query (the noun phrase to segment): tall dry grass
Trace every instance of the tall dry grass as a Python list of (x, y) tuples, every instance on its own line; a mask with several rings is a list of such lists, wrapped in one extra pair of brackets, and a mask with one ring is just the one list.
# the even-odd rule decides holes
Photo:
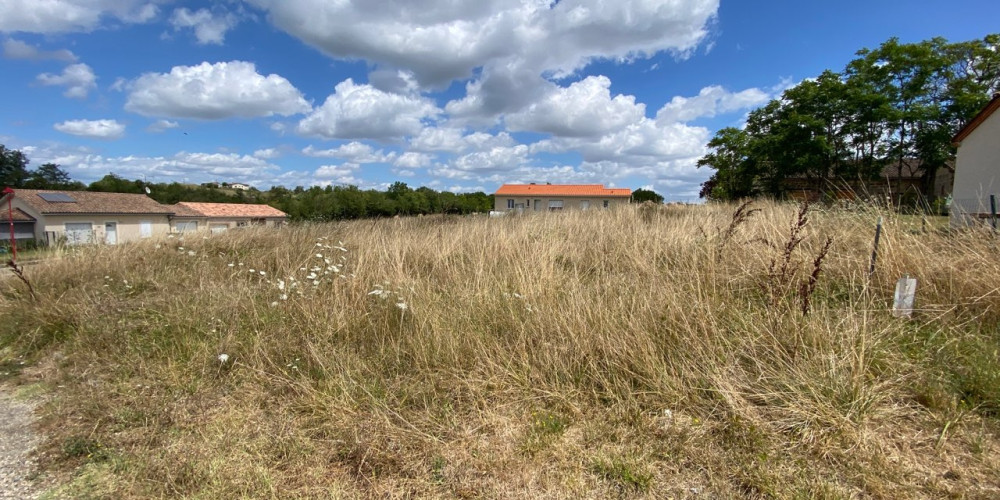
[[(38, 380), (53, 393), (45, 409), (46, 469), (65, 472), (66, 484), (52, 494), (69, 497), (316, 498), (339, 497), (680, 497), (707, 494), (723, 497), (994, 497), (1000, 494), (1000, 461), (997, 457), (1000, 378), (998, 365), (1000, 264), (997, 241), (989, 232), (925, 232), (890, 214), (812, 210), (802, 215), (795, 205), (755, 204), (734, 218), (735, 206), (647, 207), (499, 219), (434, 217), (312, 225), (86, 249), (27, 271), (40, 297), (32, 302), (12, 279), (0, 283), (0, 357), (34, 364), (19, 380)], [(904, 272), (919, 279), (916, 314), (910, 321), (889, 314), (895, 282)], [(867, 276), (875, 219), (886, 217), (876, 274)]]

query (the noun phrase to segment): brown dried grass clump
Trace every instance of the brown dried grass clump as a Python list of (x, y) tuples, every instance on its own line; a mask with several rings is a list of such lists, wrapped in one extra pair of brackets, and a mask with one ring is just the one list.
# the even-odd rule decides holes
[[(0, 361), (20, 356), (51, 367), (34, 375), (53, 393), (45, 412), (46, 470), (73, 472), (54, 496), (318, 498), (337, 497), (681, 497), (703, 493), (726, 497), (992, 497), (1000, 494), (1000, 461), (996, 452), (1000, 393), (997, 241), (987, 232), (912, 233), (904, 220), (888, 214), (876, 274), (866, 273), (877, 212), (825, 211), (771, 203), (740, 207), (725, 205), (625, 209), (504, 218), (420, 218), (307, 225), (86, 249), (25, 271), (39, 298), (32, 302), (14, 280), (0, 281)], [(915, 319), (902, 321), (889, 315), (894, 283), (905, 272), (920, 279)]]

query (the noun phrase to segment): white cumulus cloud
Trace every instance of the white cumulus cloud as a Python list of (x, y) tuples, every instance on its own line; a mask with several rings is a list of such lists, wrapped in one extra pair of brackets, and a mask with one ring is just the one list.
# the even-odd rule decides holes
[(645, 115), (645, 105), (635, 102), (634, 96), (617, 95), (613, 99), (610, 94), (611, 80), (604, 76), (590, 76), (565, 88), (554, 88), (543, 98), (531, 104), (522, 111), (505, 116), (506, 123), (511, 130), (523, 130), (549, 133), (556, 136), (575, 137), (597, 137), (622, 128), (630, 124), (640, 121)]
[(473, 2), (442, 0), (335, 2), (323, 0), (248, 0), (267, 12), (273, 24), (333, 57), (349, 59), (362, 58), (384, 66), (408, 70), (424, 85), (442, 86), (453, 80), (468, 78), (475, 69), (500, 60), (515, 66), (527, 66), (538, 72), (571, 73), (595, 58), (622, 59), (646, 56), (664, 50), (683, 53), (692, 49), (707, 36), (707, 25), (718, 9), (718, 0), (561, 0), (484, 0)]
[(423, 120), (437, 116), (440, 111), (430, 99), (418, 96), (397, 94), (383, 91), (367, 84), (355, 84), (351, 78), (336, 85), (335, 92), (327, 98), (323, 105), (317, 108), (308, 116), (299, 122), (297, 130), (301, 134), (325, 138), (390, 140), (418, 134), (424, 127)]
[(258, 73), (254, 63), (239, 61), (212, 63), (204, 62), (196, 66), (176, 66), (166, 74), (146, 73), (129, 84), (129, 92), (125, 106), (126, 110), (149, 116), (161, 116), (213, 120), (237, 117), (242, 118), (263, 117), (277, 115), (287, 116), (307, 112), (312, 108), (300, 92), (286, 79), (276, 74), (264, 76)]
[(148, 132), (155, 133), (160, 133), (165, 131), (169, 129), (178, 128), (179, 124), (175, 121), (165, 120), (161, 119), (156, 121), (148, 126), (146, 129)]
[(713, 117), (719, 114), (757, 107), (771, 100), (774, 96), (767, 91), (756, 88), (752, 88), (737, 92), (730, 92), (720, 86), (710, 86), (702, 89), (697, 96), (689, 97), (675, 96), (657, 112), (657, 121), (661, 123), (688, 122), (703, 117)]
[(430, 165), (433, 159), (432, 156), (424, 153), (410, 152), (406, 152), (399, 156), (393, 163), (395, 167), (407, 169), (412, 169), (426, 167)]
[(76, 62), (77, 56), (67, 49), (62, 49), (51, 51), (43, 50), (35, 46), (19, 40), (13, 39), (8, 39), (3, 42), (3, 54), (6, 59), (16, 59), (36, 61), (53, 60), (67, 62)]
[(451, 127), (427, 127), (410, 140), (410, 148), (415, 151), (422, 152), (441, 152), (459, 154), (474, 150), (482, 150), (494, 147), (506, 147), (515, 145), (516, 141), (506, 132), (501, 132), (495, 135), (483, 132), (474, 132), (466, 134), (463, 129)]
[(126, 129), (125, 125), (111, 119), (93, 120), (84, 120), (68, 120), (61, 123), (57, 123), (52, 127), (57, 131), (72, 135), (96, 139), (111, 140), (119, 139), (123, 137)]
[(91, 68), (87, 64), (79, 63), (67, 66), (61, 74), (55, 74), (45, 73), (38, 75), (37, 80), (40, 84), (48, 86), (62, 86), (67, 87), (64, 96), (74, 98), (84, 98), (88, 95), (90, 91), (96, 88), (96, 76)]
[(273, 159), (279, 157), (280, 153), (277, 149), (273, 148), (267, 148), (265, 149), (261, 149), (254, 151), (253, 156), (257, 158), (264, 159)]
[(304, 155), (312, 157), (338, 158), (343, 159), (355, 164), (383, 163), (391, 161), (396, 156), (395, 152), (386, 153), (382, 150), (375, 150), (372, 146), (357, 141), (353, 141), (335, 148), (323, 150), (316, 149), (312, 146), (308, 146), (302, 150)]
[(221, 45), (224, 41), (226, 32), (236, 26), (239, 21), (236, 15), (226, 11), (216, 12), (203, 8), (193, 12), (187, 8), (180, 8), (173, 11), (170, 21), (175, 31), (187, 28), (193, 29), (198, 44), (214, 44)]
[(27, 32), (38, 33), (89, 32), (101, 26), (103, 21), (112, 20), (129, 23), (141, 23), (150, 21), (158, 14), (157, 0), (152, 2), (144, 0), (5, 0), (0, 3), (0, 32)]

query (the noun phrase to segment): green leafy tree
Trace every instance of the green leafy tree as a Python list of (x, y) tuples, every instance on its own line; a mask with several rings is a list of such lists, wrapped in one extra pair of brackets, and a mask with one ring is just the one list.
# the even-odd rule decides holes
[(72, 180), (67, 172), (61, 169), (59, 165), (51, 163), (46, 163), (35, 169), (30, 171), (28, 179), (25, 183), (25, 187), (33, 189), (79, 190), (86, 188), (82, 183)]
[(29, 160), (21, 151), (8, 149), (4, 145), (0, 145), (0, 187), (6, 187), (19, 188), (24, 187), (29, 175), (27, 167)]
[(721, 129), (709, 144), (710, 152), (697, 163), (715, 171), (702, 186), (701, 196), (711, 199), (733, 199), (749, 196), (783, 197), (792, 177), (821, 188), (831, 180), (874, 180), (887, 168), (895, 169), (897, 194), (900, 190), (904, 168), (916, 165), (922, 178), (922, 192), (931, 197), (937, 171), (955, 157), (950, 138), (981, 109), (1000, 86), (1000, 35), (992, 34), (980, 40), (952, 43), (940, 38), (905, 45), (893, 37), (875, 49), (861, 49), (841, 74), (829, 71), (785, 91), (781, 97), (750, 113), (744, 129)]
[(633, 191), (631, 199), (632, 203), (640, 203), (648, 201), (658, 204), (662, 204), (665, 198), (652, 190), (648, 190), (640, 188)]
[(749, 147), (750, 135), (744, 130), (728, 127), (718, 131), (708, 145), (712, 151), (697, 162), (698, 167), (707, 167), (715, 170), (714, 174), (702, 188), (701, 197), (712, 200), (730, 200), (757, 195), (755, 184), (756, 174), (750, 162), (750, 151)]

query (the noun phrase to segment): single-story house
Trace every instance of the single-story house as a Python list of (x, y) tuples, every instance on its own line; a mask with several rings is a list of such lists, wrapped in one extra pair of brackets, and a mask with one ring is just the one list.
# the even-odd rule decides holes
[(175, 213), (171, 217), (171, 227), (174, 232), (183, 232), (209, 229), (213, 232), (220, 232), (234, 228), (259, 225), (264, 226), (279, 227), (287, 221), (287, 214), (273, 207), (263, 204), (204, 203), (196, 202), (180, 202), (165, 207)]
[(998, 211), (1000, 208), (1000, 113), (995, 113), (1000, 107), (1000, 93), (997, 93), (982, 111), (963, 127), (953, 139), (953, 144), (958, 148), (956, 160), (955, 178), (951, 211), (951, 222), (953, 226), (969, 225), (974, 220), (988, 216), (991, 211), (991, 195), (995, 196)]
[(628, 204), (631, 197), (631, 188), (606, 188), (601, 184), (583, 185), (529, 184), (504, 184), (495, 192), (495, 211), (539, 211), (560, 211), (566, 209), (574, 209), (585, 210), (593, 208), (609, 208), (613, 206)]
[(64, 243), (70, 245), (104, 242), (110, 244), (146, 238), (168, 233), (171, 210), (143, 194), (18, 189), (12, 194), (0, 198), (6, 217), (8, 197), (13, 196), (10, 200), (14, 209), (24, 215), (15, 215), (15, 222), (20, 225), (20, 231), (26, 235), (29, 230), (35, 240), (49, 244)]
[(241, 183), (231, 183), (230, 182), (229, 187), (236, 190), (240, 190), (245, 191), (250, 190), (251, 186), (247, 184)]

